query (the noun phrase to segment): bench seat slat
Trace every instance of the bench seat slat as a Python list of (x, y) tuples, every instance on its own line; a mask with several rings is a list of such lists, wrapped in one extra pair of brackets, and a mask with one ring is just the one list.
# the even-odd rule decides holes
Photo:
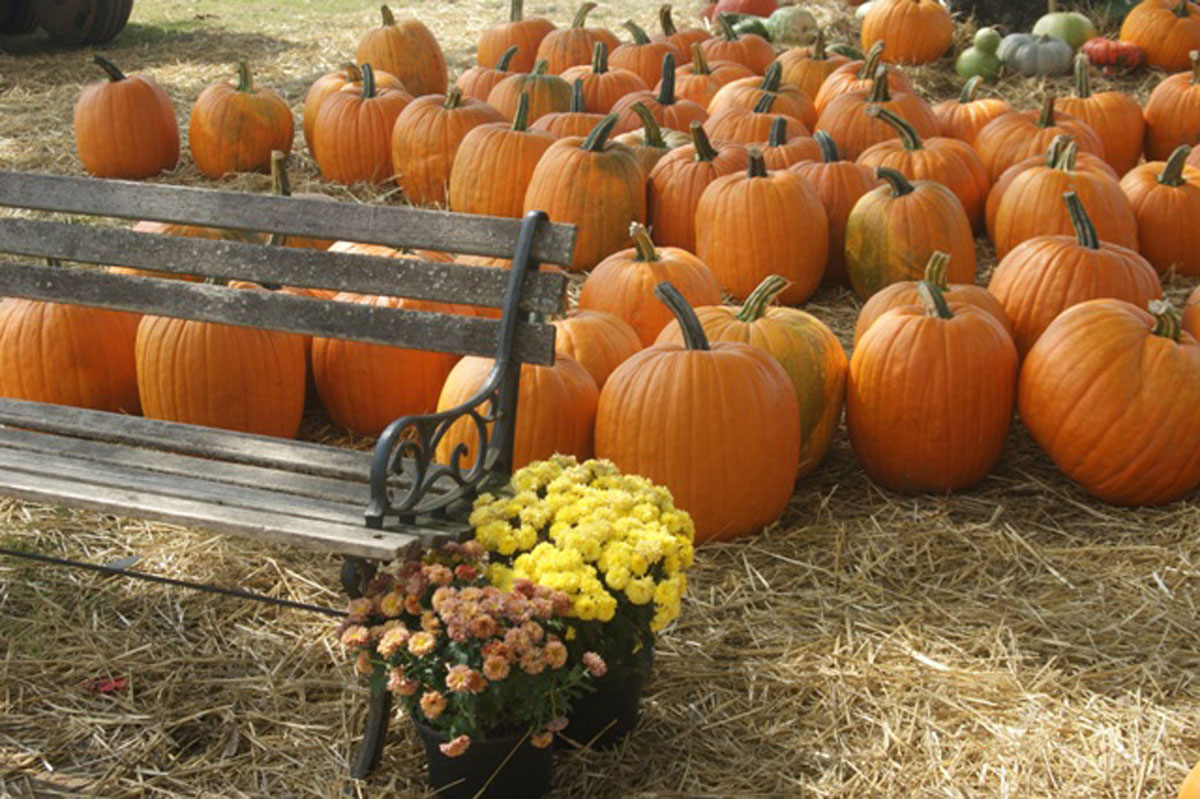
[[(232, 277), (259, 282), (372, 294), (390, 295), (502, 309), (510, 274), (504, 270), (287, 247), (269, 247), (259, 244), (140, 233), (129, 230), (16, 218), (0, 219), (0, 245), (5, 253), (17, 255), (219, 277)], [(566, 275), (536, 272), (528, 277), (519, 306), (523, 311), (554, 314), (564, 311)]]
[[(29, 209), (209, 226), (373, 243), (397, 248), (408, 247), (496, 257), (511, 257), (522, 221), (517, 219), (474, 216), (401, 207), (360, 204), (135, 182), (45, 175), (13, 171), (0, 171), (0, 205)], [(572, 225), (542, 224), (533, 243), (533, 259), (567, 266), (571, 260), (576, 233)]]
[[(501, 323), (497, 319), (403, 310), (295, 296), (277, 292), (235, 289), (178, 281), (124, 276), (84, 270), (0, 262), (0, 295), (78, 304), (249, 327), (262, 327), (300, 334), (348, 339), (386, 345), (459, 354), (494, 356)], [(520, 362), (547, 365), (553, 364), (554, 328), (547, 324), (518, 323), (512, 352)]]

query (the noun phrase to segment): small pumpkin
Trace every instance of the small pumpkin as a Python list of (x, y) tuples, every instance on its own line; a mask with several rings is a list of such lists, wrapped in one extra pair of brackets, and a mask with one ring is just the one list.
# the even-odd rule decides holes
[(324, 100), (313, 126), (313, 154), (325, 180), (348, 184), (359, 182), (382, 183), (392, 176), (391, 134), (397, 118), (413, 98), (403, 91), (385, 87), (377, 87), (373, 70), (368, 63), (361, 67), (361, 83), (348, 83)]
[[(547, 61), (547, 72), (552, 75), (559, 75), (570, 67), (589, 64), (592, 59), (595, 45), (598, 40), (592, 30), (586, 27), (587, 17), (597, 4), (589, 1), (580, 5), (569, 27), (548, 32), (541, 41), (536, 52), (536, 61)], [(618, 45), (602, 39), (605, 44), (614, 48)]]
[(608, 377), (615, 368), (644, 347), (633, 327), (618, 316), (602, 311), (581, 309), (572, 312), (566, 317), (552, 322), (557, 331), (555, 346), (556, 352), (575, 360), (589, 372), (598, 387), (602, 389)]
[(609, 67), (607, 46), (602, 42), (596, 42), (592, 64), (572, 67), (563, 71), (561, 78), (569, 83), (579, 80), (583, 80), (583, 90), (586, 110), (595, 113), (607, 114), (620, 99), (631, 93), (646, 90), (648, 85), (638, 74), (627, 69)]
[(782, 69), (782, 82), (797, 88), (809, 98), (815, 98), (825, 80), (840, 66), (849, 63), (849, 59), (845, 56), (827, 51), (824, 31), (818, 28), (815, 33), (814, 44), (810, 47), (794, 47), (781, 53), (777, 60)]
[(613, 67), (629, 70), (641, 78), (647, 88), (654, 86), (660, 75), (664, 58), (670, 54), (676, 61), (682, 57), (682, 52), (672, 43), (652, 40), (646, 32), (631, 19), (627, 19), (622, 25), (632, 35), (633, 43), (624, 43), (612, 51), (610, 58)]
[(811, 129), (817, 120), (816, 110), (810, 98), (799, 89), (789, 84), (782, 84), (783, 65), (777, 61), (769, 65), (763, 78), (747, 78), (734, 81), (721, 88), (709, 103), (707, 110), (710, 116), (714, 116), (727, 108), (736, 107), (751, 109), (765, 96), (774, 96), (771, 112), (793, 117)]
[(655, 91), (646, 90), (629, 93), (615, 103), (612, 110), (618, 115), (617, 132), (626, 132), (634, 130), (641, 125), (641, 118), (632, 110), (635, 105), (641, 104), (651, 113), (662, 127), (674, 130), (687, 130), (693, 121), (704, 122), (710, 117), (705, 108), (689, 100), (677, 97), (675, 89), (675, 57), (669, 53), (663, 58), (661, 78)]
[(1067, 43), (1051, 36), (1020, 33), (1014, 33), (1004, 37), (998, 50), (998, 55), (1005, 68), (1011, 72), (1029, 77), (1036, 76), (1054, 76), (1066, 74), (1070, 71), (1074, 51)]
[(999, 78), (1003, 65), (998, 54), (998, 50), (1002, 41), (1000, 34), (994, 28), (984, 27), (977, 30), (972, 46), (961, 53), (956, 60), (955, 69), (959, 76), (968, 79), (976, 77), (993, 82)]
[(475, 66), (464, 71), (455, 82), (455, 86), (461, 89), (464, 95), (485, 101), (494, 87), (501, 81), (514, 74), (520, 74), (525, 71), (513, 66), (513, 62), (518, 52), (518, 48), (513, 46), (500, 56), (493, 67)]
[(569, 136), (586, 136), (606, 115), (586, 111), (583, 89), (583, 80), (578, 78), (574, 80), (571, 105), (567, 111), (556, 111), (544, 114), (531, 124), (531, 130), (545, 131), (557, 138), (563, 138)]
[(833, 99), (821, 114), (815, 127), (830, 134), (845, 157), (856, 159), (872, 145), (898, 137), (897, 130), (885, 122), (864, 112), (871, 107), (883, 108), (906, 120), (919, 137), (932, 137), (937, 135), (938, 123), (927, 103), (916, 95), (904, 92), (892, 92), (888, 87), (887, 66), (881, 66), (870, 91), (843, 94)]
[(1058, 106), (1062, 111), (1084, 121), (1097, 133), (1104, 143), (1105, 158), (1119, 174), (1123, 175), (1140, 162), (1145, 134), (1145, 125), (1142, 109), (1138, 102), (1126, 92), (1117, 91), (1093, 92), (1091, 88), (1088, 58), (1081, 54), (1076, 57), (1074, 65), (1075, 87), (1074, 96), (1058, 99)]
[(823, 154), (821, 147), (814, 138), (806, 136), (787, 138), (787, 118), (778, 115), (775, 119), (765, 146), (760, 147), (767, 170), (787, 169), (796, 163), (821, 160)]
[(1200, 49), (1192, 52), (1191, 70), (1166, 77), (1159, 82), (1151, 93), (1144, 108), (1145, 130), (1145, 144), (1144, 149), (1147, 160), (1156, 161), (1165, 161), (1177, 147), (1184, 144), (1192, 146), (1200, 143)]
[(755, 74), (762, 75), (775, 59), (774, 48), (764, 37), (751, 33), (739, 35), (734, 29), (729, 17), (724, 13), (716, 15), (718, 35), (705, 41), (700, 44), (705, 57), (710, 61), (732, 61), (742, 64), (752, 70)]
[(429, 29), (419, 19), (407, 19), (398, 22), (386, 4), (381, 9), (381, 25), (363, 33), (357, 44), (356, 60), (359, 65), (369, 63), (378, 69), (395, 76), (403, 83), (405, 90), (415, 97), (431, 94), (442, 95), (447, 91), (448, 83), (446, 61), (441, 47)]
[(86, 171), (95, 177), (137, 179), (149, 177), (177, 166), (180, 150), (179, 130), (171, 103), (162, 87), (149, 76), (126, 77), (112, 61), (95, 54), (92, 61), (107, 74), (107, 81), (86, 86), (74, 108), (74, 128), (77, 153)]
[[(339, 69), (321, 76), (310, 87), (306, 93), (302, 111), (303, 130), (306, 146), (311, 153), (313, 149), (313, 126), (321, 106), (327, 98), (349, 83), (361, 84), (362, 74), (358, 66), (352, 63), (346, 63)], [(406, 91), (402, 83), (398, 78), (383, 71), (374, 70), (374, 79), (377, 87), (387, 87), (401, 91)]]
[(978, 90), (984, 79), (977, 76), (969, 79), (965, 84), (958, 98), (941, 102), (933, 106), (932, 111), (938, 123), (939, 135), (959, 139), (969, 144), (973, 143), (980, 130), (993, 120), (1014, 110), (1007, 101), (997, 98), (978, 98)]
[[(476, 62), (479, 67), (501, 69), (500, 65), (507, 55), (510, 64), (502, 71), (527, 72), (532, 69), (540, 43), (545, 36), (557, 28), (549, 19), (536, 16), (528, 17), (524, 15), (524, 0), (509, 0), (509, 17), (507, 21), (492, 24), (481, 33), (476, 52)], [(467, 91), (468, 96), (477, 96)]]
[[(870, 48), (863, 59), (846, 63), (835, 69), (823, 83), (814, 99), (814, 104), (819, 116), (834, 98), (840, 95), (872, 90), (880, 67), (885, 45), (884, 41), (878, 41)], [(914, 90), (910, 82), (899, 70), (892, 69), (887, 71), (888, 91), (912, 93)]]
[(875, 0), (863, 21), (861, 37), (862, 46), (865, 51), (878, 41), (886, 41), (890, 44), (883, 57), (888, 63), (923, 64), (936, 60), (949, 49), (954, 33), (954, 25), (948, 10), (939, 0)]
[(1102, 68), (1105, 75), (1111, 77), (1119, 73), (1135, 70), (1142, 64), (1143, 56), (1141, 48), (1134, 43), (1097, 37), (1090, 40), (1083, 45), (1081, 51), (1093, 65)]
[[(753, 71), (741, 64), (730, 61), (720, 61), (709, 64), (699, 44), (693, 44), (692, 49), (692, 63), (676, 67), (675, 80), (675, 93), (678, 98), (692, 101), (705, 109), (719, 89), (733, 80), (754, 76)], [(663, 87), (661, 82), (655, 87), (655, 91), (661, 91)]]
[(1135, 168), (1124, 176), (1119, 185), (1132, 205), (1138, 227), (1139, 251), (1159, 273), (1165, 274), (1172, 270), (1184, 275), (1200, 275), (1200, 199), (1200, 170), (1184, 165), (1193, 148), (1181, 144), (1166, 162), (1151, 162)]
[(489, 92), (486, 103), (500, 113), (503, 119), (513, 121), (521, 94), (528, 94), (530, 98), (530, 122), (535, 122), (545, 114), (570, 110), (574, 86), (557, 75), (547, 74), (548, 62), (538, 61), (531, 72), (511, 75), (503, 79)]
[(642, 129), (616, 136), (613, 140), (630, 148), (637, 156), (642, 165), (644, 173), (648, 176), (660, 159), (670, 150), (691, 143), (691, 138), (686, 134), (672, 130), (663, 130), (648, 108), (640, 102), (634, 104), (632, 110), (642, 123)]
[(1143, 52), (1146, 64), (1170, 72), (1174, 72), (1187, 69), (1191, 51), (1200, 49), (1200, 9), (1188, 0), (1149, 0), (1136, 5), (1123, 20), (1118, 39), (1135, 43)]
[(1049, 0), (1049, 12), (1036, 21), (1031, 31), (1035, 36), (1046, 35), (1063, 41), (1069, 45), (1073, 51), (1077, 51), (1089, 40), (1096, 36), (1097, 32), (1094, 24), (1085, 14), (1058, 10), (1057, 0)]
[(268, 171), (273, 149), (289, 154), (293, 137), (293, 118), (288, 104), (274, 91), (264, 89), (256, 90), (246, 61), (238, 64), (238, 82), (235, 87), (226, 82), (210, 85), (199, 96), (192, 109), (188, 137), (193, 159), (201, 173), (215, 179), (232, 172)]
[(1105, 151), (1103, 140), (1084, 120), (1056, 111), (1054, 94), (1047, 93), (1040, 109), (1005, 114), (996, 118), (979, 131), (973, 145), (987, 169), (991, 179), (996, 182), (1007, 168), (1026, 158), (1045, 152), (1053, 139), (1060, 134), (1068, 134), (1074, 137), (1080, 151), (1104, 157)]

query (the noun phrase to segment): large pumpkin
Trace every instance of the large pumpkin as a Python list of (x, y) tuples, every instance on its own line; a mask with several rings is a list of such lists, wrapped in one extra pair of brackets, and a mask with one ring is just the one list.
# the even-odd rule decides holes
[(830, 134), (845, 157), (855, 159), (874, 144), (899, 137), (897, 130), (885, 122), (864, 112), (873, 107), (888, 110), (907, 121), (913, 130), (921, 137), (935, 137), (938, 133), (938, 124), (929, 105), (917, 95), (906, 92), (893, 92), (888, 86), (887, 75), (889, 71), (886, 66), (881, 66), (870, 91), (841, 94), (830, 101), (820, 115), (816, 127)]
[[(321, 106), (325, 100), (348, 84), (361, 84), (362, 74), (358, 66), (352, 63), (347, 63), (337, 70), (323, 75), (312, 84), (306, 93), (302, 109), (303, 134), (309, 151), (313, 151), (313, 126)], [(379, 70), (374, 70), (373, 75), (376, 87), (386, 87), (404, 92), (405, 88), (402, 82), (394, 76)]]
[[(751, 148), (746, 172), (719, 177), (704, 190), (696, 209), (697, 255), (709, 266), (723, 288), (737, 299), (746, 299), (768, 274), (779, 274), (791, 282), (781, 295), (784, 302), (797, 305), (806, 300), (820, 285), (828, 255), (828, 222), (824, 207), (810, 183), (796, 173), (786, 170), (768, 172), (760, 150)], [(787, 225), (774, 225), (769, 220), (787, 220)]]
[[(802, 477), (812, 472), (825, 457), (839, 423), (844, 399), (847, 359), (840, 343), (831, 330), (816, 317), (801, 310), (772, 304), (789, 283), (781, 276), (771, 274), (760, 284), (741, 307), (718, 305), (695, 308), (696, 315), (710, 341), (731, 341), (747, 343), (771, 354), (790, 376), (796, 393), (800, 412), (800, 464), (798, 476)], [(658, 343), (684, 344), (683, 330), (677, 321), (665, 326), (658, 338)]]
[(1181, 144), (1195, 145), (1200, 143), (1200, 50), (1193, 52), (1192, 70), (1165, 77), (1152, 91), (1144, 109), (1145, 127), (1145, 154), (1147, 159), (1153, 161), (1163, 161)]
[(597, 5), (593, 2), (583, 2), (577, 11), (569, 28), (552, 30), (544, 36), (539, 44), (536, 55), (536, 60), (547, 60), (549, 74), (558, 75), (570, 67), (589, 63), (593, 56), (595, 44), (599, 41), (610, 44), (606, 39), (598, 39), (593, 31), (586, 27), (587, 16)]
[(324, 100), (313, 126), (313, 154), (325, 180), (348, 184), (359, 182), (381, 183), (389, 179), (393, 173), (390, 142), (393, 128), (397, 118), (413, 98), (403, 91), (376, 84), (373, 70), (368, 63), (361, 67), (361, 83), (348, 83)]
[(1018, 358), (1011, 337), (995, 317), (973, 305), (947, 302), (938, 288), (924, 282), (920, 283), (921, 305), (897, 307), (879, 318), (856, 345), (850, 362), (846, 404), (848, 433), (857, 458), (871, 479), (895, 491), (940, 493), (964, 489), (983, 479), (999, 459), (1012, 417)]
[(704, 124), (704, 130), (711, 140), (748, 144), (767, 143), (772, 129), (780, 118), (784, 119), (786, 126), (785, 135), (788, 139), (810, 135), (809, 129), (796, 118), (785, 114), (776, 114), (773, 109), (777, 96), (772, 94), (764, 94), (752, 109), (736, 106), (727, 107), (710, 117)]
[(553, 322), (556, 331), (555, 352), (575, 360), (589, 372), (598, 387), (602, 389), (608, 377), (617, 366), (642, 349), (643, 345), (636, 331), (622, 318), (604, 311), (580, 309), (572, 312), (566, 317)]
[(109, 80), (85, 87), (74, 109), (74, 128), (77, 153), (86, 171), (97, 177), (141, 179), (175, 167), (178, 162), (180, 146), (178, 126), (170, 100), (163, 89), (151, 78), (143, 76), (126, 77), (112, 62), (99, 55), (93, 55), (93, 61), (105, 71)]
[(1178, 316), (1168, 304), (1155, 301), (1147, 310), (1119, 299), (1096, 299), (1076, 305), (1055, 318), (1024, 359), (1019, 388), (1019, 409), (1023, 422), (1039, 445), (1067, 476), (1096, 498), (1118, 505), (1157, 505), (1179, 499), (1200, 484), (1200, 418), (1190, 403), (1179, 400), (1200, 389), (1200, 346), (1192, 336), (1181, 331)]
[(1084, 121), (1097, 133), (1104, 143), (1104, 158), (1122, 176), (1139, 163), (1142, 154), (1145, 132), (1145, 125), (1142, 109), (1137, 100), (1125, 92), (1118, 91), (1092, 92), (1089, 71), (1089, 61), (1085, 54), (1080, 53), (1076, 58), (1074, 67), (1075, 83), (1075, 95), (1058, 99), (1058, 106), (1062, 111)]
[(973, 283), (976, 269), (974, 240), (966, 213), (957, 197), (946, 187), (931, 181), (909, 181), (894, 169), (878, 168), (875, 174), (887, 184), (862, 195), (848, 217), (846, 228), (846, 267), (851, 287), (864, 300), (891, 283), (919, 279), (933, 252), (942, 251), (950, 256), (949, 280), (955, 283)]
[(1162, 296), (1158, 278), (1150, 264), (1133, 250), (1111, 243), (1101, 241), (1078, 195), (1068, 192), (1062, 199), (1075, 229), (1074, 235), (1046, 235), (1029, 239), (1019, 244), (1005, 256), (992, 274), (988, 289), (1001, 303), (1012, 324), (1018, 351), (1023, 358), (1050, 323), (1068, 307), (1096, 298), (1118, 298), (1141, 306)]
[(658, 243), (683, 249), (693, 253), (696, 249), (695, 214), (701, 196), (710, 183), (719, 178), (745, 169), (748, 162), (748, 153), (745, 147), (737, 144), (711, 142), (701, 124), (693, 122), (690, 128), (694, 144), (674, 149), (659, 160), (649, 176), (647, 186), (649, 222)]
[(1045, 151), (1056, 136), (1066, 134), (1073, 136), (1081, 151), (1105, 157), (1104, 145), (1098, 134), (1084, 121), (1055, 110), (1055, 97), (1048, 93), (1040, 110), (1007, 113), (996, 118), (979, 131), (973, 144), (993, 181), (997, 181), (1006, 169), (1024, 159)]
[(690, 100), (678, 98), (675, 91), (675, 57), (669, 54), (663, 59), (661, 77), (655, 91), (645, 90), (632, 92), (617, 100), (612, 109), (618, 116), (617, 132), (624, 132), (635, 129), (641, 124), (633, 109), (638, 103), (647, 108), (663, 128), (681, 131), (688, 130), (692, 122), (705, 122), (709, 115), (705, 108)]
[(556, 139), (571, 136), (586, 136), (606, 115), (586, 111), (582, 79), (578, 78), (574, 80), (571, 104), (567, 111), (555, 111), (544, 114), (531, 124), (531, 129), (551, 133)]
[(524, 0), (509, 0), (509, 21), (492, 24), (481, 34), (476, 53), (476, 64), (481, 67), (496, 67), (507, 52), (515, 46), (516, 50), (508, 67), (516, 72), (528, 72), (534, 64), (538, 47), (545, 36), (556, 29), (555, 25), (546, 18), (534, 16), (529, 18), (524, 15)]
[(1200, 49), (1200, 10), (1190, 0), (1145, 0), (1136, 6), (1125, 16), (1120, 31), (1119, 40), (1135, 43), (1142, 51), (1146, 65), (1169, 71), (1186, 70), (1190, 52)]
[(571, 84), (578, 80), (582, 82), (585, 109), (590, 112), (605, 114), (609, 113), (618, 100), (632, 93), (647, 90), (649, 85), (639, 74), (625, 68), (610, 68), (607, 47), (603, 42), (596, 42), (593, 58), (590, 64), (571, 67), (563, 71), (561, 78)]
[(939, 135), (959, 139), (969, 144), (973, 143), (980, 130), (993, 120), (1014, 110), (1007, 101), (997, 98), (978, 98), (978, 92), (983, 80), (983, 76), (975, 75), (966, 82), (958, 98), (944, 101), (933, 106), (932, 110), (939, 126)]
[(717, 35), (700, 43), (705, 58), (710, 61), (731, 61), (744, 65), (760, 76), (764, 74), (767, 68), (775, 59), (774, 48), (766, 39), (754, 33), (738, 34), (734, 29), (728, 17), (722, 14), (717, 17)]
[(420, 20), (410, 18), (398, 23), (388, 6), (382, 5), (381, 10), (381, 26), (364, 32), (357, 45), (356, 60), (359, 65), (368, 63), (399, 78), (408, 92), (415, 97), (431, 94), (441, 95), (446, 92), (448, 84), (446, 60), (440, 46), (434, 36)]
[(629, 32), (633, 39), (632, 43), (623, 43), (611, 52), (611, 62), (614, 67), (628, 70), (638, 75), (645, 83), (647, 88), (654, 86), (661, 73), (664, 58), (669, 55), (676, 61), (684, 55), (675, 45), (661, 40), (655, 41), (638, 25), (631, 18), (622, 24)]
[(670, 490), (677, 506), (689, 512), (695, 524), (695, 541), (726, 540), (754, 532), (777, 519), (789, 504), (798, 470), (800, 445), (799, 408), (791, 379), (771, 354), (747, 344), (720, 341), (711, 346), (700, 323), (678, 291), (664, 283), (655, 291), (669, 303), (683, 330), (685, 345), (656, 344), (632, 356), (611, 374), (600, 396), (596, 425), (596, 456), (614, 461), (622, 471), (644, 476)]
[(654, 289), (661, 282), (671, 282), (691, 305), (697, 307), (718, 304), (721, 300), (720, 286), (712, 272), (700, 259), (686, 250), (675, 247), (656, 247), (646, 227), (635, 223), (630, 231), (635, 247), (612, 254), (600, 263), (587, 277), (580, 292), (578, 303), (580, 309), (608, 312), (625, 320), (635, 331), (644, 346), (650, 346), (673, 317), (671, 310), (655, 296)]
[(547, 149), (535, 168), (524, 201), (524, 210), (544, 210), (553, 221), (577, 225), (578, 234), (570, 270), (590, 269), (611, 253), (628, 246), (630, 223), (646, 221), (646, 178), (636, 154), (630, 148), (608, 140), (617, 121), (616, 114), (609, 114), (585, 138), (571, 137), (560, 139)]
[(689, 144), (693, 141), (688, 135), (676, 130), (664, 130), (652, 113), (644, 104), (639, 102), (634, 104), (631, 110), (641, 120), (642, 129), (625, 133), (615, 137), (614, 141), (629, 147), (637, 156), (645, 174), (649, 174), (665, 154), (675, 148)]
[(188, 136), (191, 153), (198, 169), (209, 178), (219, 178), (231, 172), (269, 171), (271, 151), (290, 152), (293, 137), (294, 125), (290, 107), (276, 92), (264, 89), (255, 90), (250, 71), (245, 61), (238, 64), (238, 82), (236, 86), (221, 82), (208, 86), (199, 96), (192, 109)]
[(530, 98), (530, 121), (534, 122), (547, 113), (567, 111), (571, 107), (572, 85), (556, 75), (547, 74), (548, 62), (540, 59), (534, 66), (532, 72), (510, 75), (499, 82), (488, 95), (486, 103), (497, 110), (506, 119), (511, 120), (515, 115), (520, 96), (527, 93)]
[[(676, 67), (675, 80), (675, 93), (678, 98), (690, 100), (705, 109), (720, 88), (737, 79), (754, 76), (754, 72), (742, 64), (731, 61), (720, 61), (709, 64), (700, 45), (692, 44), (692, 63)], [(656, 89), (662, 89), (660, 84)]]
[(812, 47), (796, 47), (788, 49), (779, 55), (777, 62), (782, 66), (782, 81), (797, 88), (810, 98), (816, 97), (826, 79), (841, 66), (851, 62), (846, 56), (827, 52), (824, 31), (819, 28), (816, 33), (816, 39)]
[(946, 7), (938, 0), (875, 0), (863, 21), (861, 36), (862, 48), (866, 50), (879, 41), (888, 41), (888, 48), (883, 56), (885, 60), (896, 63), (925, 64), (938, 58), (948, 50), (954, 35), (954, 24)]
[(1192, 150), (1186, 145), (1181, 145), (1166, 162), (1152, 162), (1135, 168), (1122, 179), (1120, 187), (1130, 201), (1137, 221), (1140, 252), (1158, 272), (1165, 274), (1171, 270), (1187, 275), (1200, 275), (1200, 169), (1186, 166), (1185, 162)]

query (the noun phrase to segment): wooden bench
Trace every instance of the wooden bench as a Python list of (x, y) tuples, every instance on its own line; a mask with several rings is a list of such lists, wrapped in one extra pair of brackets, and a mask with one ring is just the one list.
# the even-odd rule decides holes
[[(289, 197), (0, 171), (0, 206), (61, 214), (112, 217), (324, 238), (513, 259), (509, 270), (163, 235), (13, 214), (0, 219), (0, 295), (76, 304), (467, 355), (493, 356), (496, 364), (484, 386), (465, 404), (445, 412), (396, 419), (379, 438), (374, 453), (17, 399), (0, 399), (0, 495), (172, 523), (342, 555), (342, 585), (350, 597), (359, 597), (378, 564), (440, 539), (462, 539), (469, 531), (466, 516), (477, 492), (506, 483), (511, 471), (518, 380), (522, 363), (553, 364), (554, 329), (544, 317), (564, 312), (566, 277), (538, 271), (539, 262), (570, 263), (576, 229), (551, 223), (538, 211), (518, 220)], [(411, 311), (191, 282), (115, 274), (92, 268), (42, 265), (45, 258), (60, 264), (112, 265), (301, 287), (405, 297), (503, 309), (498, 319)], [(366, 730), (350, 771), (363, 778), (379, 762), (390, 712), (390, 694), (379, 685), (372, 689)], [(436, 445), (451, 424), (469, 418), (483, 434), (473, 464), (435, 462)], [(118, 566), (93, 568), (145, 577)]]

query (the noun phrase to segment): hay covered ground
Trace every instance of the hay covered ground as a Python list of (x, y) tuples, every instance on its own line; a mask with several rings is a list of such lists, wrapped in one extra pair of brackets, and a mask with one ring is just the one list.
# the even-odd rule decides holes
[[(555, 797), (1114, 797), (1170, 797), (1200, 752), (1200, 625), (1200, 504), (1190, 500), (1159, 509), (1125, 510), (1100, 505), (1067, 483), (1017, 425), (995, 474), (975, 490), (952, 497), (900, 497), (875, 488), (860, 471), (843, 436), (825, 466), (799, 486), (786, 517), (758, 537), (701, 550), (683, 617), (663, 637), (642, 725), (621, 751), (560, 757)], [(363, 696), (321, 616), (0, 559), (0, 796), (331, 797), (342, 792), (346, 758), (361, 728)], [(297, 109), (310, 80), (352, 56), (357, 34), (377, 19), (371, 4), (341, 0), (137, 0), (130, 27), (105, 52), (128, 72), (148, 72), (167, 88), (185, 125), (189, 105), (205, 84), (230, 77), (235, 60), (249, 58), (261, 84), (278, 89)], [(0, 500), (0, 544), (102, 561), (137, 553), (144, 569), (320, 603), (339, 603), (334, 559), (163, 526)], [(97, 78), (85, 52), (45, 50), (39, 36), (0, 42), (0, 167), (76, 174), (70, 110), (82, 85)], [(481, 25), (503, 16), (500, 0), (397, 2), (398, 11), (420, 14), (438, 36), (456, 72), (469, 64)], [(401, 720), (376, 779), (351, 786), (351, 796), (423, 796), (422, 755)], [(849, 343), (857, 302), (835, 290), (808, 304)], [(366, 200), (374, 191), (322, 185), (301, 144), (291, 167), (298, 189)], [(949, 61), (913, 72), (921, 91), (939, 100), (955, 90)], [(595, 22), (614, 28), (629, 14), (650, 26), (649, 4), (610, 0), (594, 13)], [(846, 40), (849, 16), (836, 0), (810, 4)], [(997, 91), (1029, 108), (1041, 82), (1009, 80)], [(569, 5), (530, 0), (528, 10), (565, 22)], [(187, 160), (166, 182), (206, 184)], [(97, 693), (84, 686), (115, 677), (129, 680), (124, 691)], [(1143, 98), (1158, 76), (1142, 74), (1122, 84)], [(224, 185), (263, 191), (266, 178), (244, 175)], [(1167, 292), (1179, 304), (1192, 283), (1171, 278)]]

